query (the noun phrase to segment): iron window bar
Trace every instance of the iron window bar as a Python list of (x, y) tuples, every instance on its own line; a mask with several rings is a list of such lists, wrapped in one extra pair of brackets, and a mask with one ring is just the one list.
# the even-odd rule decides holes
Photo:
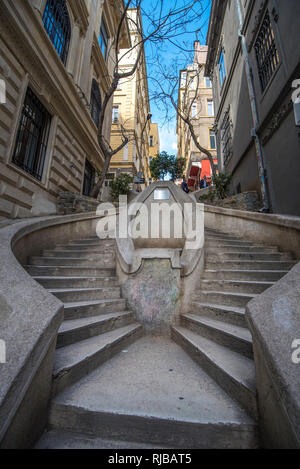
[(99, 121), (101, 106), (101, 95), (98, 83), (94, 78), (92, 82), (91, 95), (90, 110), (92, 119), (97, 127), (99, 126)]
[(85, 196), (89, 196), (95, 181), (95, 177), (96, 173), (95, 169), (88, 160), (86, 160), (85, 165), (84, 177), (83, 190), (83, 195)]
[(108, 39), (108, 35), (106, 27), (104, 22), (102, 18), (101, 22), (99, 39), (99, 43), (104, 59), (106, 60), (107, 53)]
[(42, 180), (44, 166), (51, 123), (51, 116), (49, 113), (29, 87), (26, 94), (24, 103), (20, 119), (12, 162), (27, 172), (40, 181)]
[(262, 91), (265, 90), (273, 75), (279, 64), (279, 56), (278, 51), (276, 47), (275, 37), (270, 18), (268, 10), (267, 10), (256, 41), (254, 47), (256, 53), (256, 57), (258, 66), (258, 72)]
[(230, 158), (232, 154), (232, 143), (231, 128), (230, 115), (229, 110), (227, 110), (224, 117), (221, 129), (222, 150), (223, 152), (224, 165), (226, 165)]
[(71, 33), (71, 27), (70, 20), (68, 12), (67, 7), (64, 0), (47, 0), (46, 6), (44, 11), (43, 20), (44, 27), (47, 32), (50, 39), (53, 45), (62, 61), (65, 66), (66, 64), (70, 43)]

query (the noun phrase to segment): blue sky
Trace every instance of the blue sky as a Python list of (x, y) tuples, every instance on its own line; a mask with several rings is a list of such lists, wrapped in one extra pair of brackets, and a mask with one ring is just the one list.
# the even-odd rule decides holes
[[(192, 60), (192, 55), (193, 44), (195, 40), (199, 40), (201, 44), (206, 44), (206, 38), (211, 5), (211, 0), (198, 0), (197, 5), (197, 11), (203, 10), (201, 17), (194, 21), (189, 23), (187, 27), (182, 28), (183, 30), (178, 31), (179, 35), (171, 39), (174, 44), (169, 41), (163, 41), (160, 47), (163, 51), (161, 57), (166, 66), (171, 65), (174, 73), (179, 74), (179, 70), (186, 67)], [(153, 60), (153, 49), (154, 45), (150, 43), (146, 44), (146, 54), (148, 77), (151, 112), (153, 116), (151, 121), (159, 123), (160, 137), (160, 147), (161, 151), (166, 151), (171, 154), (177, 154), (176, 117), (175, 112), (172, 111), (172, 120), (165, 124), (165, 110), (160, 106), (158, 107), (151, 97), (155, 91), (156, 87), (155, 83), (151, 77), (155, 76), (157, 79), (157, 69)], [(186, 0), (164, 0), (164, 5), (165, 11), (174, 8), (174, 6), (178, 8), (190, 2)], [(151, 18), (155, 13), (152, 8), (158, 2), (155, 0), (143, 0), (142, 7)], [(143, 15), (143, 21), (144, 33), (146, 34), (150, 27), (150, 19)]]

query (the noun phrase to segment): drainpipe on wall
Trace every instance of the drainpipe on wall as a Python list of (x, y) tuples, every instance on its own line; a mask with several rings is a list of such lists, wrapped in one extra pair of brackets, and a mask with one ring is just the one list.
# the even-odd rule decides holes
[(242, 14), (240, 6), (239, 0), (235, 0), (236, 7), (239, 24), (239, 37), (241, 40), (242, 49), (244, 57), (247, 81), (250, 99), (253, 122), (254, 126), (251, 132), (251, 136), (255, 139), (255, 145), (257, 157), (261, 188), (263, 207), (262, 211), (269, 211), (270, 207), (267, 189), (266, 185), (264, 164), (262, 148), (260, 139), (257, 133), (257, 130), (259, 122), (254, 88), (252, 80), (249, 60), (249, 56), (247, 48), (245, 36), (242, 33), (243, 23)]

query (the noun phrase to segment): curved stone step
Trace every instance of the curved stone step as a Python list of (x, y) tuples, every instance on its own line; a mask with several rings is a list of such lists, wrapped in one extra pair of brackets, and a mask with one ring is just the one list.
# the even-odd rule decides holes
[(227, 291), (202, 290), (200, 293), (195, 295), (193, 299), (200, 302), (216, 304), (239, 307), (246, 307), (247, 303), (257, 296), (256, 294), (252, 293), (243, 293)]
[(208, 250), (212, 250), (215, 252), (242, 252), (251, 253), (255, 252), (260, 253), (277, 253), (279, 252), (277, 247), (273, 247), (258, 245), (253, 245), (249, 243), (240, 244), (230, 243), (232, 244), (227, 243), (211, 242), (205, 242), (205, 246)]
[(210, 291), (210, 290), (217, 291), (233, 292), (244, 293), (250, 293), (259, 294), (263, 292), (267, 289), (274, 285), (274, 282), (253, 281), (233, 280), (215, 280), (211, 279), (207, 280), (202, 280), (200, 285), (203, 290)]
[(84, 450), (91, 449), (89, 450), (102, 449), (172, 449), (175, 447), (161, 446), (152, 444), (124, 441), (119, 441), (108, 439), (94, 437), (90, 435), (86, 435), (75, 433), (75, 429), (71, 431), (56, 430), (45, 431), (34, 447), (34, 449), (49, 449), (63, 450), (72, 449), (77, 450), (79, 449)]
[(80, 276), (85, 279), (88, 276), (96, 276), (115, 277), (116, 273), (115, 267), (106, 267), (104, 268), (80, 266), (53, 266), (37, 265), (33, 266), (29, 265), (23, 266), (31, 276), (64, 276), (69, 277), (76, 276)]
[(253, 360), (233, 351), (228, 348), (218, 344), (206, 337), (200, 336), (194, 332), (182, 327), (172, 327), (172, 337), (225, 391), (242, 405), (253, 418), (257, 418), (257, 409), (255, 379), (255, 369)]
[(101, 288), (57, 288), (55, 289), (51, 288), (47, 290), (52, 294), (63, 302), (70, 302), (90, 300), (115, 299), (120, 298), (121, 296), (120, 287), (103, 287)]
[(228, 269), (249, 270), (289, 270), (295, 265), (297, 261), (275, 261), (237, 260), (231, 261), (233, 260), (213, 261), (207, 260), (205, 268), (208, 270), (224, 270)]
[(219, 269), (208, 269), (204, 271), (203, 279), (212, 280), (222, 279), (231, 281), (235, 280), (250, 281), (258, 281), (275, 282), (281, 278), (288, 273), (288, 270), (251, 270), (243, 269), (245, 270), (233, 269), (227, 269), (221, 268)]
[(110, 257), (107, 261), (104, 256), (100, 256), (94, 255), (96, 256), (90, 256), (86, 258), (83, 257), (79, 258), (57, 257), (42, 257), (34, 256), (29, 259), (29, 264), (43, 266), (53, 266), (57, 267), (64, 266), (72, 267), (73, 266), (81, 267), (87, 266), (85, 267), (111, 268), (115, 268), (115, 261), (112, 261)]
[(104, 246), (97, 244), (87, 244), (89, 245), (81, 244), (69, 244), (67, 245), (58, 245), (53, 248), (54, 251), (65, 251), (63, 250), (72, 251), (82, 251), (80, 252), (90, 251), (99, 253), (108, 252), (114, 252), (116, 247), (112, 246)]
[(238, 242), (238, 241), (245, 242), (240, 238), (239, 238), (223, 234), (218, 235), (216, 234), (206, 234), (205, 232), (205, 239), (208, 240), (216, 241), (220, 241), (225, 242), (223, 241)]
[(84, 301), (68, 302), (64, 303), (64, 316), (65, 320), (83, 318), (95, 316), (102, 314), (106, 314), (112, 312), (116, 312), (126, 310), (126, 300), (122, 298), (118, 299), (91, 300)]
[(89, 277), (83, 276), (69, 276), (32, 276), (36, 281), (46, 288), (81, 288), (88, 287), (86, 288), (116, 287), (120, 285), (116, 277), (94, 276)]
[(94, 245), (107, 247), (111, 247), (115, 246), (115, 240), (113, 239), (107, 239), (103, 240), (97, 237), (89, 238), (75, 240), (71, 240), (69, 243), (69, 245), (79, 244), (84, 245)]
[(102, 334), (111, 330), (125, 326), (133, 322), (134, 316), (132, 312), (128, 311), (116, 312), (88, 318), (83, 318), (72, 320), (67, 320), (62, 323), (58, 333), (57, 348), (60, 348), (94, 336)]
[(138, 338), (142, 332), (142, 326), (138, 324), (134, 323), (124, 327), (116, 329), (94, 337), (60, 348), (56, 350), (53, 377), (53, 394), (59, 393), (67, 386), (71, 385), (111, 358), (115, 354)]
[(194, 301), (191, 304), (191, 313), (201, 316), (205, 316), (207, 317), (243, 327), (247, 327), (245, 315), (245, 308), (239, 308), (231, 306), (213, 304)]
[(126, 353), (120, 353), (90, 374), (55, 397), (50, 410), (50, 428), (68, 431), (72, 430), (82, 434), (88, 434), (93, 437), (155, 444), (161, 447), (184, 448), (251, 448), (257, 446), (257, 424), (242, 408), (238, 402), (234, 400), (173, 341), (168, 337), (157, 337), (145, 336), (126, 349)]
[(245, 356), (252, 359), (253, 357), (252, 338), (250, 332), (247, 328), (208, 317), (191, 314), (184, 314), (180, 316), (181, 325), (186, 328), (199, 334), (219, 344)]
[(234, 262), (236, 260), (243, 260), (266, 261), (272, 261), (289, 260), (293, 259), (290, 253), (282, 253), (276, 252), (278, 253), (268, 252), (245, 252), (241, 251), (241, 252), (234, 251), (230, 252), (213, 250), (206, 250), (206, 257), (207, 261), (221, 260), (230, 260)]
[(92, 259), (94, 258), (99, 259), (103, 258), (110, 259), (108, 258), (114, 259), (115, 255), (114, 251), (110, 250), (103, 251), (91, 250), (69, 250), (63, 249), (65, 250), (47, 250), (43, 251), (43, 257), (73, 258), (82, 259)]
[(209, 238), (205, 237), (205, 247), (224, 247), (222, 246), (241, 248), (243, 247), (248, 248), (252, 248), (253, 244), (252, 243), (247, 241), (243, 241), (239, 239), (234, 239), (228, 240), (224, 239), (224, 240), (217, 238)]

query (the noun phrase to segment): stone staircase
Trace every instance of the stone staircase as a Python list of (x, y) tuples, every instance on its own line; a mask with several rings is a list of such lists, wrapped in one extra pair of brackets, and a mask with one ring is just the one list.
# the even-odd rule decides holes
[(205, 240), (206, 256), (205, 271), (199, 287), (199, 291), (195, 292), (190, 313), (180, 315), (180, 325), (172, 328), (172, 337), (229, 395), (245, 409), (248, 414), (256, 420), (257, 416), (255, 374), (252, 345), (252, 338), (245, 317), (245, 308), (247, 303), (272, 285), (289, 271), (295, 264), (290, 253), (280, 253), (276, 247), (257, 246), (233, 236), (212, 230), (206, 230)]
[(126, 301), (121, 296), (115, 269), (115, 252), (113, 240), (100, 241), (98, 237), (73, 241), (64, 246), (58, 246), (54, 249), (44, 251), (42, 256), (34, 256), (29, 259), (29, 264), (26, 268), (33, 278), (64, 303), (64, 321), (58, 334), (53, 376), (53, 394), (55, 395), (93, 370), (138, 338), (142, 331), (142, 326), (135, 322), (133, 312), (126, 310)]
[(206, 259), (205, 274), (193, 299), (191, 312), (181, 315), (180, 324), (171, 328), (171, 337), (142, 336), (142, 327), (134, 321), (134, 315), (127, 310), (125, 300), (121, 298), (115, 271), (114, 242), (92, 238), (78, 241), (44, 252), (42, 257), (32, 257), (27, 268), (30, 274), (47, 289), (63, 301), (65, 308), (65, 319), (59, 332), (53, 378), (53, 396), (49, 416), (49, 429), (37, 444), (37, 448), (255, 448), (259, 446), (255, 377), (251, 337), (245, 318), (245, 307), (247, 302), (262, 292), (283, 276), (295, 263), (290, 254), (278, 252), (276, 247), (256, 246), (232, 236), (206, 229)]

